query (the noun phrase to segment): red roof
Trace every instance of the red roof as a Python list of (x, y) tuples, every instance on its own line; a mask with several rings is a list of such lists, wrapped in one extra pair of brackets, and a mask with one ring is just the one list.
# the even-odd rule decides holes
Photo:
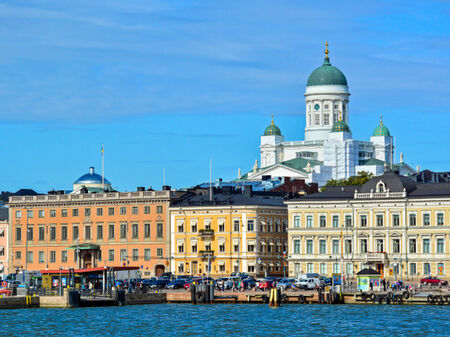
[[(75, 269), (75, 274), (82, 274), (99, 273), (108, 268), (112, 268), (114, 271), (131, 270), (137, 270), (140, 268), (136, 266), (109, 266), (107, 267), (99, 267), (91, 268), (79, 269)], [(66, 269), (58, 269), (54, 270), (41, 270), (41, 274), (68, 274), (70, 270)]]

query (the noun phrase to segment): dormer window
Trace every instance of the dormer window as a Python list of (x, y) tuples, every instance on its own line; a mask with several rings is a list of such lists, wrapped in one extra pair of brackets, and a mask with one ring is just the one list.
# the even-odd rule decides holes
[(386, 188), (384, 183), (381, 180), (376, 186), (376, 192), (379, 193), (384, 193), (386, 192)]

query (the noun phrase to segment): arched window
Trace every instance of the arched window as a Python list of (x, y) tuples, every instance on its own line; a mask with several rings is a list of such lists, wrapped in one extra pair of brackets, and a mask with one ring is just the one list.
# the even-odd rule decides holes
[(376, 192), (378, 193), (382, 193), (386, 192), (385, 184), (380, 180), (381, 181), (377, 183), (376, 188)]

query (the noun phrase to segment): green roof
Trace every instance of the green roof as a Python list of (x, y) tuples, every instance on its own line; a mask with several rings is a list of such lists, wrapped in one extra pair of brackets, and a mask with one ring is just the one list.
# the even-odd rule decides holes
[(348, 126), (345, 122), (345, 121), (340, 120), (334, 123), (332, 128), (332, 132), (350, 132), (350, 128)]
[(337, 68), (331, 65), (329, 58), (326, 55), (323, 65), (314, 70), (310, 75), (307, 81), (307, 86), (333, 85), (340, 85), (347, 86), (347, 80), (344, 74)]
[(369, 158), (371, 159), (362, 160), (360, 161), (360, 165), (366, 165), (364, 166), (373, 165), (382, 166), (386, 163), (384, 161), (374, 158)]
[(272, 135), (276, 135), (281, 136), (281, 130), (274, 124), (273, 119), (273, 114), (272, 116), (272, 120), (270, 125), (265, 129), (264, 136)]
[(390, 135), (389, 129), (385, 126), (383, 124), (381, 120), (380, 125), (377, 126), (373, 133), (373, 136), (385, 136), (389, 137)]
[(306, 172), (305, 169), (309, 163), (311, 167), (313, 167), (317, 165), (321, 165), (324, 163), (321, 161), (314, 160), (302, 158), (295, 158), (290, 160), (279, 163), (280, 164), (294, 169), (297, 170)]

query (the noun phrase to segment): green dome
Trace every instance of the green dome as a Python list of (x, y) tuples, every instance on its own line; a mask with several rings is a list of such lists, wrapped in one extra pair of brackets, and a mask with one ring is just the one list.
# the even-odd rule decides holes
[(380, 122), (380, 125), (377, 126), (373, 133), (373, 136), (385, 136), (389, 137), (390, 135), (389, 129), (385, 126), (383, 124), (382, 119)]
[(350, 128), (348, 126), (345, 122), (345, 121), (340, 120), (334, 123), (332, 128), (332, 132), (350, 132)]
[(340, 85), (347, 86), (347, 81), (345, 75), (337, 68), (331, 65), (329, 58), (326, 55), (323, 65), (314, 70), (309, 77), (307, 81), (307, 86), (333, 85)]
[(272, 120), (270, 125), (265, 129), (264, 136), (273, 135), (281, 136), (281, 132), (279, 128), (274, 124), (273, 120), (273, 116), (272, 115)]

